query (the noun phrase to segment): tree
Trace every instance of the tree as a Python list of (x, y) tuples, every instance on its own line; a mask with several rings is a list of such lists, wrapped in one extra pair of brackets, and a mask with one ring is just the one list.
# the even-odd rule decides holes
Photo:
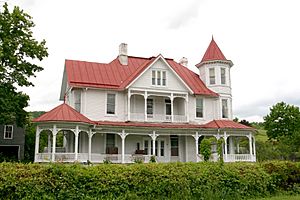
[(300, 151), (299, 147), (300, 141), (300, 114), (299, 107), (293, 105), (289, 105), (283, 102), (280, 102), (273, 106), (270, 110), (271, 111), (268, 115), (264, 117), (265, 123), (265, 127), (269, 140), (273, 140), (277, 142), (276, 148), (280, 153), (282, 159), (289, 159), (294, 160), (299, 159), (299, 155), (298, 155)]
[(32, 62), (37, 59), (41, 61), (43, 58), (48, 56), (45, 40), (39, 42), (34, 39), (31, 29), (35, 26), (31, 17), (18, 7), (14, 7), (12, 12), (9, 11), (7, 3), (5, 3), (0, 11), (0, 124), (4, 124), (16, 122), (18, 126), (23, 126), (26, 124), (27, 112), (23, 109), (28, 106), (29, 96), (21, 92), (17, 91), (17, 87), (24, 87), (33, 86), (29, 79), (31, 77), (35, 77), (35, 73), (43, 70), (43, 68)]
[(239, 122), (239, 123), (250, 127), (252, 126), (250, 122), (244, 119)]

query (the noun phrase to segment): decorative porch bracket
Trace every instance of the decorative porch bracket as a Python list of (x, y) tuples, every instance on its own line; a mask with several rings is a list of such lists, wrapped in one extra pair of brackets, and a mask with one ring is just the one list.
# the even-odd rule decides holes
[(193, 136), (195, 140), (196, 154), (196, 162), (199, 162), (199, 156), (198, 158), (199, 150), (198, 148), (199, 144), (199, 138), (202, 136), (197, 132), (193, 135), (191, 136)]
[(122, 163), (125, 163), (125, 139), (128, 134), (129, 136), (129, 133), (126, 133), (124, 129), (123, 129), (121, 133), (119, 133), (117, 134), (121, 137), (122, 141)]
[(155, 144), (156, 138), (160, 135), (155, 133), (157, 132), (153, 131), (153, 133), (148, 135), (150, 136), (152, 140), (152, 144), (153, 148), (152, 151), (152, 155), (155, 156)]

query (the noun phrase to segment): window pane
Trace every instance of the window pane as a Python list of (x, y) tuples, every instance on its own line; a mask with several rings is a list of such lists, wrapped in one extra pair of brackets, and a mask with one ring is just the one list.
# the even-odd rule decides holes
[(225, 75), (226, 71), (225, 73), (225, 68), (221, 68), (221, 84), (226, 84), (226, 73)]
[(115, 114), (115, 94), (107, 94), (107, 114)]
[(4, 132), (5, 130), (4, 135), (4, 139), (12, 139), (13, 135), (13, 126), (11, 125), (5, 125), (4, 130), (5, 128)]
[(196, 101), (196, 117), (199, 118), (203, 118), (203, 99), (199, 98), (197, 98)]
[(171, 110), (171, 100), (169, 99), (165, 99), (166, 113), (166, 115), (172, 115)]
[(227, 99), (222, 99), (222, 118), (228, 118), (228, 103)]
[(178, 148), (178, 136), (170, 136), (171, 142), (171, 156), (177, 156), (179, 155)]
[(162, 74), (162, 85), (165, 86), (166, 86), (166, 71), (163, 71)]
[(210, 84), (215, 84), (215, 69), (214, 68), (210, 68), (209, 71), (209, 76)]
[(156, 71), (154, 69), (152, 72), (152, 85), (155, 85), (156, 75)]
[(153, 113), (153, 99), (147, 99), (147, 114), (148, 114), (152, 115)]
[(161, 85), (161, 71), (157, 71), (157, 85)]
[(148, 140), (145, 140), (144, 143), (144, 150), (146, 155), (149, 155), (151, 153), (147, 150), (149, 149), (148, 146)]

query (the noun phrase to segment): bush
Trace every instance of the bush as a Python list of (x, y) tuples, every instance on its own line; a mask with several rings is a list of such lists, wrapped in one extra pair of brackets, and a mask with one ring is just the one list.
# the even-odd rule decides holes
[(267, 196), (288, 191), (293, 192), (299, 192), (300, 174), (300, 164), (291, 162), (240, 163), (226, 163), (223, 165), (211, 162), (193, 163), (177, 163), (159, 164), (155, 163), (132, 165), (121, 165), (117, 164), (111, 165), (99, 165), (89, 166), (77, 164), (32, 164), (10, 163), (5, 162), (0, 164), (0, 199), (217, 199), (244, 199)]

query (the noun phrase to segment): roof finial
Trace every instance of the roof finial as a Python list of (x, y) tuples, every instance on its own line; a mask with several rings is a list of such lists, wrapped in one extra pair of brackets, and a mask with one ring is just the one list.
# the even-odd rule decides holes
[(66, 92), (64, 95), (64, 105), (66, 102)]
[(214, 40), (213, 33), (212, 35), (212, 40)]

